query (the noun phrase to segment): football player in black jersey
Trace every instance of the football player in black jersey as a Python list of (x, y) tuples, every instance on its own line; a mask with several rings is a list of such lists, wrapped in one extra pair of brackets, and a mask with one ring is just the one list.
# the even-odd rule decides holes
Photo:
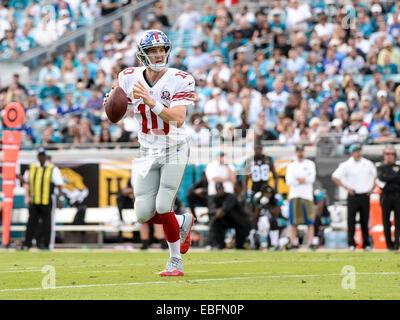
[(247, 176), (244, 176), (243, 183), (244, 191), (246, 195), (248, 192), (248, 183), (250, 178), (252, 182), (251, 194), (253, 198), (255, 193), (260, 192), (262, 185), (267, 184), (270, 177), (270, 172), (272, 173), (274, 180), (274, 192), (277, 193), (278, 180), (278, 176), (275, 169), (274, 165), (274, 161), (272, 157), (263, 154), (263, 147), (259, 142), (255, 147), (255, 153), (253, 158), (246, 161), (246, 166), (249, 173)]

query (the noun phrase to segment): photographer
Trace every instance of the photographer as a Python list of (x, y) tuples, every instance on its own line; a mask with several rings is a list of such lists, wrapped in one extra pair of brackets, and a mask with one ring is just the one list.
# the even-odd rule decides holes
[(275, 193), (273, 189), (269, 185), (265, 184), (258, 193), (256, 193), (254, 198), (256, 204), (255, 213), (257, 221), (257, 232), (260, 238), (260, 243), (261, 249), (266, 249), (268, 246), (268, 239), (270, 244), (269, 249), (272, 250), (276, 250), (285, 246), (289, 242), (288, 238), (289, 236), (287, 219), (283, 217), (281, 212), (282, 198), (279, 194)]
[(236, 249), (244, 249), (244, 243), (249, 232), (250, 228), (250, 223), (248, 217), (245, 212), (242, 205), (234, 194), (226, 193), (224, 189), (224, 185), (220, 182), (216, 182), (216, 195), (212, 196), (209, 203), (210, 203), (209, 211), (210, 215), (210, 231), (209, 235), (210, 237), (209, 241), (211, 246), (220, 249), (225, 249), (225, 234), (227, 229), (234, 228), (236, 237), (235, 241)]

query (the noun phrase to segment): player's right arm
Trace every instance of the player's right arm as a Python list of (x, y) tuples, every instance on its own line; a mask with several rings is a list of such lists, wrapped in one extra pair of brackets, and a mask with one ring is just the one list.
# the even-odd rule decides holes
[(139, 80), (134, 86), (134, 90), (135, 94), (142, 98), (144, 103), (150, 107), (152, 111), (166, 123), (177, 126), (178, 128), (182, 126), (185, 121), (187, 107), (194, 104), (195, 82), (194, 78), (189, 73), (178, 71), (175, 75), (177, 84), (175, 89), (176, 89), (169, 108), (164, 107), (162, 103), (157, 101), (152, 98), (147, 90)]
[(103, 100), (103, 107), (105, 107), (105, 105), (109, 97), (111, 90), (118, 86), (124, 91), (128, 98), (128, 107), (132, 104), (131, 100), (129, 96), (128, 83), (129, 79), (127, 77), (132, 74), (133, 74), (134, 68), (127, 68), (119, 73), (118, 78), (119, 79), (114, 79), (111, 89), (109, 92), (107, 92)]

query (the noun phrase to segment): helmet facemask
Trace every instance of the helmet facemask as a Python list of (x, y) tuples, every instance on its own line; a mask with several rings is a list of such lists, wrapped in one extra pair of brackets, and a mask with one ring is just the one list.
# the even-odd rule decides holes
[[(150, 68), (154, 71), (159, 72), (161, 71), (167, 66), (171, 50), (171, 46), (169, 45), (162, 44), (162, 45), (157, 46), (151, 45), (153, 46), (144, 47), (138, 46), (138, 50), (137, 55), (138, 59), (142, 62), (142, 64)], [(157, 64), (153, 64), (150, 59), (151, 55), (147, 54), (147, 50), (156, 47), (164, 47), (166, 52), (165, 51), (164, 58), (164, 62), (162, 63)], [(162, 56), (159, 54), (154, 54), (154, 56)]]

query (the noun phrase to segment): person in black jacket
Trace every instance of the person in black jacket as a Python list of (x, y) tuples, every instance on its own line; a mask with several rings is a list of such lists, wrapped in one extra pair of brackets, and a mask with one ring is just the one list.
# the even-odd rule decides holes
[[(382, 209), (382, 218), (386, 243), (389, 250), (399, 250), (400, 224), (400, 162), (396, 160), (396, 152), (394, 146), (389, 146), (384, 149), (383, 155), (384, 159), (383, 163), (378, 166), (377, 171), (378, 179), (384, 183), (380, 197), (380, 201)], [(394, 211), (395, 229), (394, 233), (395, 237), (394, 241), (392, 240), (391, 233), (391, 226), (390, 215), (392, 210)]]
[(211, 197), (209, 204), (210, 222), (210, 245), (219, 249), (225, 249), (225, 234), (227, 229), (234, 228), (235, 230), (235, 245), (236, 249), (244, 249), (244, 244), (250, 230), (250, 222), (241, 203), (235, 195), (224, 191), (224, 185), (220, 182), (216, 182), (216, 188), (217, 194)]
[(187, 202), (192, 214), (196, 217), (195, 212), (195, 205), (199, 205), (205, 207), (209, 206), (208, 205), (208, 191), (207, 193), (208, 187), (208, 183), (205, 171), (203, 171), (202, 174), (202, 179), (197, 182), (188, 190), (187, 195)]

